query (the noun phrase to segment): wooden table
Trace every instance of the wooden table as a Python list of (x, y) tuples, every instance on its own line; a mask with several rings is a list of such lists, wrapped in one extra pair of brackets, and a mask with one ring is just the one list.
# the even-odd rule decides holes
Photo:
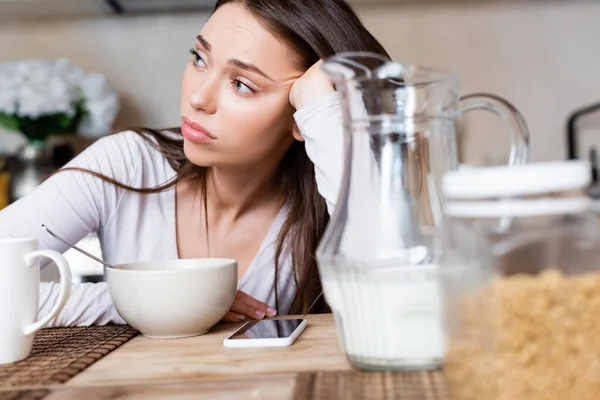
[(141, 382), (187, 382), (214, 381), (263, 377), (294, 377), (297, 373), (305, 371), (346, 370), (352, 369), (340, 348), (332, 315), (307, 315), (308, 326), (292, 346), (281, 348), (224, 348), (223, 339), (238, 328), (240, 324), (219, 326), (208, 334), (191, 338), (172, 340), (147, 339), (141, 336), (135, 338), (114, 351), (68, 382), (68, 386), (124, 385), (137, 384)]
[(51, 395), (46, 399), (88, 399), (92, 398), (113, 399), (143, 398), (196, 399), (275, 399), (279, 400), (292, 399), (298, 374), (302, 372), (352, 370), (340, 348), (332, 315), (307, 315), (308, 327), (290, 348), (247, 348), (233, 349), (223, 347), (223, 339), (238, 328), (241, 324), (226, 324), (218, 326), (206, 335), (186, 339), (166, 340), (149, 339), (142, 336), (138, 336), (109, 354), (60, 387), (51, 387)]
[[(242, 324), (225, 324), (217, 326), (208, 334), (197, 337), (173, 340), (148, 339), (142, 336), (136, 337), (107, 355), (63, 385), (21, 388), (28, 391), (24, 399), (37, 399), (36, 394), (42, 393), (48, 400), (139, 399), (252, 399), (279, 400), (312, 398), (313, 388), (337, 388), (336, 398), (350, 398), (357, 394), (355, 398), (386, 399), (405, 398), (389, 388), (397, 384), (398, 374), (377, 375), (376, 387), (362, 384), (365, 374), (356, 373), (346, 374), (333, 373), (334, 377), (345, 376), (342, 380), (328, 380), (324, 384), (320, 377), (333, 375), (324, 372), (353, 370), (341, 350), (332, 315), (308, 315), (308, 327), (292, 346), (281, 348), (225, 348), (222, 340)], [(404, 376), (408, 384), (417, 379), (425, 380), (424, 393), (406, 398), (431, 400), (449, 398), (438, 393), (440, 375), (423, 372)], [(322, 393), (318, 399), (331, 400), (331, 396)], [(3, 392), (0, 388), (0, 400)]]

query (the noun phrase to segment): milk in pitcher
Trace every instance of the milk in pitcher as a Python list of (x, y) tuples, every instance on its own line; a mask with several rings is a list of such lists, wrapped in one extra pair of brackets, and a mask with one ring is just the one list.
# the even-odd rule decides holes
[(343, 349), (350, 361), (362, 369), (383, 370), (437, 369), (441, 363), (444, 355), (444, 339), (441, 320), (442, 314), (436, 265), (421, 265), (420, 266), (396, 267), (381, 269), (371, 269), (346, 267), (337, 269), (342, 275), (324, 276), (322, 282), (326, 298), (336, 318), (337, 327)]

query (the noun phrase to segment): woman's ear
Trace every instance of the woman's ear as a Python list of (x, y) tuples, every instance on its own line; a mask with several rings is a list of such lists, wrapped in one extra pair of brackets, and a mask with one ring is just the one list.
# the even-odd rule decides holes
[(294, 139), (300, 142), (304, 142), (304, 138), (303, 138), (299, 128), (296, 122), (293, 123), (292, 134), (294, 138)]

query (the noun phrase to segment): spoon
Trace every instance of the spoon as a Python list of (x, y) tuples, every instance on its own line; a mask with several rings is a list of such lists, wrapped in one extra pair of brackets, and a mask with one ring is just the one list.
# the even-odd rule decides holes
[(78, 247), (69, 243), (51, 231), (48, 227), (43, 224), (42, 223), (42, 228), (44, 229), (53, 237), (69, 247), (77, 251), (98, 262), (109, 268), (115, 268), (114, 266), (100, 259)]

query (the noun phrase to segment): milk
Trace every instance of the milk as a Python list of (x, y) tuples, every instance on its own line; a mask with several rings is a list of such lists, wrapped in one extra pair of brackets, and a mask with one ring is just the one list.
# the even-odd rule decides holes
[(437, 267), (432, 265), (397, 267), (383, 269), (371, 268), (361, 269), (339, 267), (327, 268), (322, 280), (326, 299), (335, 316), (342, 347), (351, 361), (360, 368), (373, 369), (425, 369), (436, 368), (441, 364), (444, 354), (444, 337), (442, 327), (442, 315)]

